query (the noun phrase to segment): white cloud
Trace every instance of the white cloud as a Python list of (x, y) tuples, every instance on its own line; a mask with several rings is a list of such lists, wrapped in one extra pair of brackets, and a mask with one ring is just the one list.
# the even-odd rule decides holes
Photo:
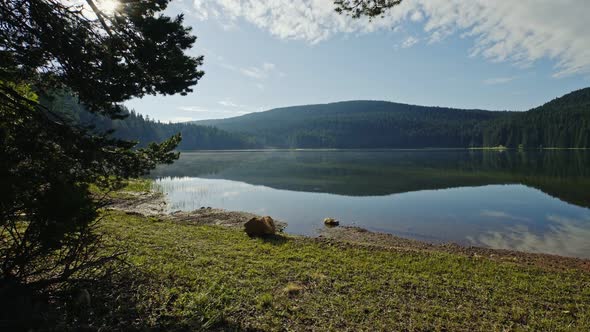
[(589, 8), (588, 0), (523, 0), (519, 1), (505, 0), (419, 0), (405, 1), (382, 19), (376, 19), (371, 22), (365, 19), (355, 20), (334, 13), (333, 1), (325, 0), (220, 0), (216, 1), (194, 0), (194, 7), (200, 19), (215, 19), (233, 22), (240, 18), (268, 31), (277, 38), (302, 40), (316, 43), (340, 33), (365, 33), (381, 29), (395, 28), (405, 21), (422, 22), (425, 36), (431, 42), (438, 42), (453, 34), (474, 39), (470, 54), (494, 61), (507, 61), (521, 65), (528, 65), (545, 57), (555, 60), (555, 77), (590, 72), (590, 24), (586, 24)]
[(263, 63), (262, 69), (265, 71), (270, 71), (274, 70), (276, 66), (274, 65), (276, 64), (270, 63), (264, 62), (266, 63)]
[[(255, 110), (259, 108), (246, 105), (236, 103), (230, 100), (220, 100), (222, 101), (218, 101), (218, 104), (224, 107), (229, 108), (236, 109), (240, 109), (246, 111), (250, 111), (250, 112)], [(232, 112), (234, 111), (236, 110), (232, 110)]]
[(415, 22), (417, 22), (422, 21), (424, 17), (421, 11), (417, 10), (419, 11), (415, 11), (411, 14), (410, 19)]
[[(222, 58), (217, 60), (220, 61), (219, 65), (224, 68), (229, 70), (238, 72), (248, 77), (258, 80), (263, 80), (267, 78), (272, 74), (276, 72), (276, 65), (272, 63), (265, 62), (260, 66), (252, 66), (240, 68), (237, 67), (224, 62)], [(278, 76), (282, 77), (285, 75), (283, 72), (278, 72)]]
[(176, 117), (173, 117), (168, 120), (168, 122), (172, 123), (185, 122), (193, 121), (194, 119), (191, 117), (185, 117), (180, 116)]
[(274, 64), (270, 63), (263, 63), (263, 65), (259, 67), (254, 67), (240, 68), (239, 71), (243, 74), (249, 77), (260, 80), (265, 79), (274, 71), (276, 67)]
[(485, 84), (490, 85), (495, 85), (507, 83), (512, 81), (516, 79), (516, 77), (495, 77), (497, 78), (492, 78), (486, 79), (482, 82)]
[(242, 111), (233, 109), (231, 110), (222, 109), (216, 108), (212, 108), (197, 106), (181, 106), (177, 108), (179, 109), (178, 110), (186, 112), (197, 113), (214, 113), (225, 114), (240, 115), (248, 113), (253, 111), (254, 110), (250, 110), (248, 111), (244, 110)]
[(218, 104), (219, 104), (226, 107), (241, 107), (241, 105), (239, 105), (227, 100), (223, 100), (218, 102)]
[[(224, 118), (242, 115), (262, 110), (262, 107), (255, 107), (236, 103), (228, 99), (217, 101), (218, 106), (213, 105), (213, 107), (189, 105), (179, 106), (176, 110), (183, 112), (193, 113), (191, 120), (197, 120), (219, 118)], [(185, 118), (181, 116), (177, 118), (179, 119)]]
[(413, 46), (420, 41), (419, 40), (419, 39), (415, 37), (411, 36), (407, 38), (406, 38), (402, 44), (401, 47), (404, 48), (409, 48)]
[(246, 68), (241, 68), (240, 71), (243, 74), (252, 78), (257, 79), (261, 79), (266, 78), (267, 74), (263, 71), (258, 68), (254, 67), (250, 67)]
[(210, 112), (210, 110), (209, 109), (197, 106), (179, 106), (178, 109), (185, 112), (202, 113)]
[(171, 120), (173, 122), (182, 122), (194, 120), (199, 120), (219, 118), (225, 118), (237, 116), (242, 115), (253, 112), (255, 109), (245, 109), (241, 107), (243, 105), (238, 105), (238, 107), (232, 107), (228, 105), (221, 105), (225, 107), (228, 107), (228, 110), (221, 107), (212, 107), (194, 106), (181, 106), (176, 109), (179, 111), (184, 112), (193, 113), (193, 116), (189, 117), (180, 116), (176, 117)]

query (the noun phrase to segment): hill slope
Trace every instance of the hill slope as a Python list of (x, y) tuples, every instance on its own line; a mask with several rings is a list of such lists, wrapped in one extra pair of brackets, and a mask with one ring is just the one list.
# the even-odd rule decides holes
[(590, 148), (590, 87), (572, 92), (526, 112), (496, 112), (410, 105), (380, 101), (354, 101), (280, 108), (228, 119), (200, 121), (195, 123), (213, 126), (226, 131), (251, 135), (259, 146), (297, 148), (401, 148), (499, 146), (532, 148), (545, 147), (574, 148)]
[(521, 146), (525, 148), (548, 147), (571, 148), (590, 148), (590, 87), (572, 92), (538, 107), (526, 112), (512, 114), (494, 121), (488, 125), (484, 132), (484, 145), (489, 146), (503, 145), (510, 147), (516, 147)]
[(197, 124), (214, 126), (223, 130), (253, 135), (259, 144), (269, 147), (315, 148), (400, 148), (483, 146), (482, 130), (489, 121), (508, 116), (510, 112), (496, 112), (420, 106), (380, 101), (348, 101), (326, 104), (298, 106), (275, 109), (228, 119), (200, 121)]

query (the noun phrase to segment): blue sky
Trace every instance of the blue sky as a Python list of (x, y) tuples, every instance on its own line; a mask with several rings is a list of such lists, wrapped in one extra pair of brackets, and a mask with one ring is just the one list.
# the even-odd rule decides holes
[(415, 104), (498, 110), (526, 110), (573, 90), (590, 86), (590, 25), (586, 23), (590, 13), (590, 0), (550, 0), (497, 1), (457, 0), (407, 0), (386, 17), (372, 22), (348, 19), (333, 13), (331, 0), (217, 0), (174, 0), (167, 14), (185, 13), (186, 25), (192, 26), (198, 40), (191, 54), (205, 55), (204, 77), (189, 96), (148, 97), (127, 102), (127, 106), (154, 119), (173, 122), (228, 117), (285, 106), (358, 99), (391, 101)]

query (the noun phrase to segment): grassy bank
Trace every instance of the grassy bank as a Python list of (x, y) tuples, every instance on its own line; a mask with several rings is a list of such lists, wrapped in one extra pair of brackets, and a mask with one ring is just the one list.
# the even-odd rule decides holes
[(446, 253), (380, 249), (300, 237), (281, 236), (269, 239), (251, 239), (240, 231), (220, 227), (183, 224), (113, 211), (109, 213), (102, 224), (108, 243), (127, 249), (128, 272), (112, 278), (102, 291), (98, 288), (92, 311), (97, 325), (124, 326), (132, 325), (138, 328), (186, 329), (335, 330), (393, 330), (428, 331), (560, 330), (565, 331), (590, 329), (590, 276), (585, 272), (573, 270), (558, 272), (481, 258)]
[[(62, 323), (51, 327), (57, 330), (160, 330), (164, 331), (227, 330), (277, 331), (282, 330), (361, 331), (590, 331), (590, 274), (588, 269), (554, 258), (551, 264), (524, 259), (491, 251), (449, 251), (403, 239), (395, 243), (395, 248), (380, 245), (369, 232), (364, 245), (348, 243), (346, 239), (310, 238), (285, 235), (262, 239), (248, 237), (240, 229), (183, 222), (167, 217), (150, 217), (115, 210), (104, 211), (100, 227), (108, 251), (126, 251), (122, 261), (109, 266), (112, 270), (99, 280), (72, 285), (69, 303), (61, 303), (54, 308)], [(115, 197), (131, 200), (151, 188), (151, 181), (130, 181)], [(80, 299), (80, 289), (89, 292), (89, 300)], [(390, 243), (384, 234), (382, 241)], [(357, 235), (356, 241), (363, 242)]]

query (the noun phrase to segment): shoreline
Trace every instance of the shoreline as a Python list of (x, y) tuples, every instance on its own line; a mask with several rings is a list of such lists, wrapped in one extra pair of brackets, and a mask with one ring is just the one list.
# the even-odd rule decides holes
[(197, 150), (178, 150), (183, 153), (209, 153), (213, 152), (217, 153), (256, 152), (340, 152), (338, 151), (347, 152), (363, 151), (370, 152), (385, 152), (389, 151), (393, 152), (398, 151), (402, 152), (421, 151), (430, 151), (434, 152), (443, 151), (526, 151), (588, 151), (590, 148), (574, 148), (554, 147), (532, 148), (504, 147), (424, 147), (420, 148), (264, 148), (242, 149), (231, 149), (213, 150), (209, 149)]
[[(442, 252), (452, 254), (457, 254), (478, 259), (487, 259), (499, 262), (508, 262), (523, 265), (531, 265), (545, 269), (554, 270), (564, 270), (573, 269), (590, 272), (590, 259), (543, 253), (536, 253), (505, 249), (500, 249), (472, 246), (466, 246), (454, 243), (447, 243), (437, 244), (401, 237), (389, 233), (375, 232), (356, 226), (323, 227), (317, 236), (308, 236), (283, 233), (288, 223), (279, 220), (275, 220), (279, 233), (287, 237), (302, 238), (314, 241), (325, 242), (369, 248), (373, 250), (398, 251)], [(126, 191), (118, 197), (113, 198), (107, 209), (120, 211), (133, 215), (158, 218), (165, 221), (196, 225), (205, 225), (220, 226), (236, 230), (243, 231), (243, 226), (250, 218), (261, 217), (253, 213), (238, 211), (230, 211), (222, 209), (207, 207), (192, 211), (167, 211), (168, 203), (164, 194), (155, 190), (139, 192)]]

